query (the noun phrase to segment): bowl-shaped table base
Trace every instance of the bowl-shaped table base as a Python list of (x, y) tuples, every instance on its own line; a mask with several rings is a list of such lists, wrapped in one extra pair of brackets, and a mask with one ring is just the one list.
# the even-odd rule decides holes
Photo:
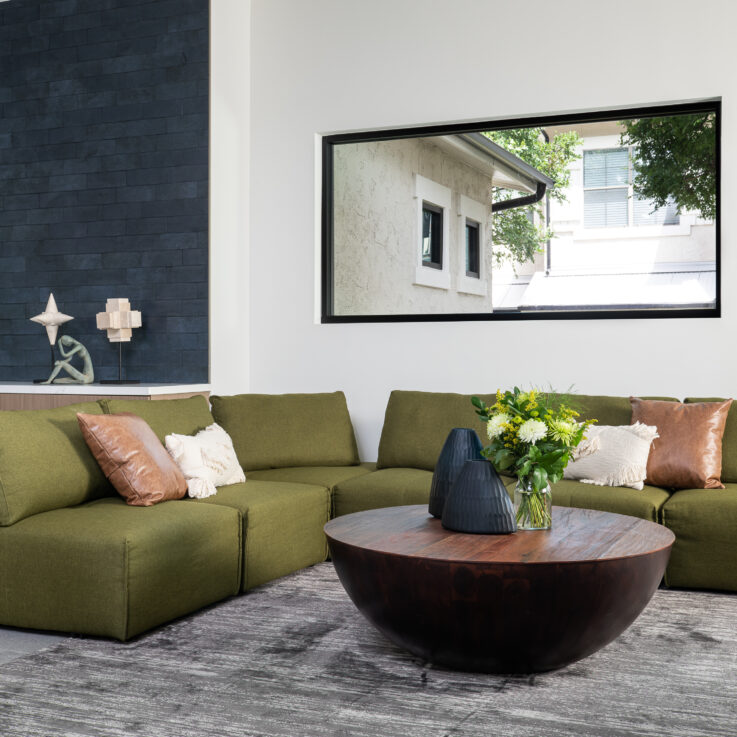
[[(393, 512), (404, 516), (409, 528), (401, 532), (389, 523), (390, 515), (375, 515), (388, 510), (375, 510), (339, 518), (326, 525), (333, 563), (347, 593), (365, 617), (393, 642), (424, 659), (456, 669), (499, 673), (530, 673), (556, 669), (588, 656), (613, 640), (630, 625), (647, 605), (663, 576), (673, 539), (672, 533), (658, 525), (633, 518), (586, 510), (556, 509), (552, 531), (516, 533), (510, 536), (469, 535), (448, 532), (421, 507), (400, 507)], [(568, 535), (563, 534), (561, 512), (565, 512)], [(576, 524), (583, 516), (595, 525)], [(376, 531), (383, 520), (384, 532)]]

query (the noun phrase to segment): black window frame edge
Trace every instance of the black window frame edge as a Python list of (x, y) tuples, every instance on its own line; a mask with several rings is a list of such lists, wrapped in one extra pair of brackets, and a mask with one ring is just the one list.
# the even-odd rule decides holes
[[(433, 125), (326, 135), (322, 135), (321, 250), (321, 324), (366, 323), (487, 321), (651, 319), (705, 318), (721, 318), (721, 107), (722, 97), (716, 97), (697, 101), (622, 108), (602, 111), (519, 117), (469, 123)], [(673, 114), (685, 114), (698, 112), (715, 113), (716, 156), (715, 161), (716, 185), (715, 245), (716, 285), (715, 304), (713, 308), (694, 308), (660, 307), (652, 309), (611, 309), (528, 311), (500, 311), (484, 313), (334, 315), (333, 224), (333, 148), (335, 144), (370, 142), (526, 127), (541, 127), (557, 125), (618, 120), (624, 116), (633, 118), (658, 117)]]

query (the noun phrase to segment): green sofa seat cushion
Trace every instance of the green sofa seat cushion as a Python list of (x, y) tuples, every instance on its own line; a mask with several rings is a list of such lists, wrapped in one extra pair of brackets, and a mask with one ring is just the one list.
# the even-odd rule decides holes
[[(484, 435), (484, 426), (476, 414), (470, 399), (472, 395), (396, 390), (391, 392), (387, 406), (378, 451), (377, 469), (396, 468), (414, 468), (432, 471), (449, 432), (456, 427), (467, 427), (476, 430), (482, 442), (486, 442)], [(478, 394), (482, 401), (491, 405), (495, 400), (495, 394)]]
[(335, 517), (366, 510), (385, 507), (428, 503), (431, 483), (433, 475), (430, 471), (412, 468), (388, 468), (337, 483), (333, 493), (333, 512)]
[(46, 410), (0, 411), (0, 526), (10, 525), (31, 515), (78, 504), (115, 493), (88, 448), (81, 433), (76, 416), (78, 412), (99, 414), (103, 411), (95, 401)]
[(121, 499), (112, 497), (32, 516), (0, 531), (0, 579), (3, 583), (0, 598), (0, 623), (4, 625), (76, 632), (125, 640), (151, 628), (239, 592), (241, 547), (241, 521), (237, 511), (224, 507), (203, 507), (180, 501), (165, 502), (149, 507), (129, 507)]
[(294, 483), (302, 483), (323, 486), (331, 490), (339, 483), (348, 479), (364, 475), (375, 470), (376, 463), (363, 463), (357, 466), (315, 466), (269, 469), (248, 472), (247, 480), (276, 481)]
[[(598, 486), (571, 480), (562, 480), (552, 486), (552, 504), (560, 506), (591, 509), (633, 516), (659, 523), (661, 509), (670, 496), (669, 492), (661, 488), (645, 485), (642, 491), (623, 487)], [(505, 483), (511, 490), (517, 481), (511, 478), (511, 483)]]
[(737, 483), (727, 483), (724, 489), (701, 489), (681, 490), (675, 491), (664, 505), (662, 515), (663, 522), (676, 536), (665, 578), (667, 585), (673, 586), (737, 591)]
[[(728, 413), (722, 443), (722, 465), (721, 480), (725, 483), (737, 483), (737, 402), (733, 402)], [(709, 402), (721, 402), (727, 398), (707, 397), (705, 398), (685, 398), (684, 403)]]
[(209, 408), (208, 400), (201, 395), (180, 399), (144, 400), (106, 399), (99, 400), (106, 413), (111, 414), (123, 412), (129, 412), (137, 415), (144, 419), (151, 427), (159, 439), (163, 442), (166, 435), (174, 433), (185, 435), (193, 435), (212, 424), (214, 420)]
[(245, 591), (261, 584), (325, 560), (327, 556), (327, 547), (323, 529), (329, 518), (330, 506), (330, 494), (327, 487), (300, 483), (286, 483), (271, 481), (248, 480), (242, 483), (219, 487), (215, 495), (201, 500), (190, 500), (195, 505), (211, 505), (232, 507), (241, 513), (244, 531), (242, 590)]

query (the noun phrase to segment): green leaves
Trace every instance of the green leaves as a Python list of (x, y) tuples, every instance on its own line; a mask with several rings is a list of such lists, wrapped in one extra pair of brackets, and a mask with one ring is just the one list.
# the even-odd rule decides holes
[(654, 207), (663, 207), (673, 200), (680, 210), (697, 210), (704, 219), (716, 219), (716, 122), (714, 113), (703, 112), (686, 115), (665, 116), (621, 121), (627, 131), (621, 136), (621, 144), (635, 147), (633, 154), (634, 188), (636, 195), (643, 199), (652, 200)]
[[(488, 138), (554, 180), (554, 186), (546, 192), (550, 198), (560, 202), (566, 201), (565, 190), (569, 185), (570, 175), (569, 164), (579, 158), (577, 147), (582, 141), (576, 132), (559, 133), (546, 142), (541, 128), (524, 128), (484, 132)], [(542, 251), (545, 241), (552, 237), (552, 232), (544, 224), (542, 202), (529, 206), (500, 211), (494, 214), (492, 227), (495, 259), (499, 264), (508, 261), (515, 263), (523, 263), (534, 260), (535, 254)], [(504, 189), (494, 188), (494, 202), (518, 197), (519, 193)]]

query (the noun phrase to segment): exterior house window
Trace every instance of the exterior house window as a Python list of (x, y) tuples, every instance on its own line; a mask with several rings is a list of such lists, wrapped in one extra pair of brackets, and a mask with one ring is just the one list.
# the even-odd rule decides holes
[(466, 277), (480, 278), (480, 245), (479, 236), (480, 228), (479, 223), (466, 218), (465, 229), (466, 272)]
[(414, 285), (449, 290), (451, 286), (449, 245), (450, 241), (449, 223), (453, 197), (450, 188), (415, 173), (416, 228), (415, 235), (416, 263)]
[(427, 202), (423, 202), (422, 213), (422, 266), (438, 269), (443, 269), (443, 209)]
[(605, 228), (647, 225), (678, 225), (679, 217), (674, 203), (670, 203), (665, 207), (655, 209), (651, 201), (638, 198), (634, 195), (632, 183), (631, 149), (626, 147), (584, 151), (584, 228)]

